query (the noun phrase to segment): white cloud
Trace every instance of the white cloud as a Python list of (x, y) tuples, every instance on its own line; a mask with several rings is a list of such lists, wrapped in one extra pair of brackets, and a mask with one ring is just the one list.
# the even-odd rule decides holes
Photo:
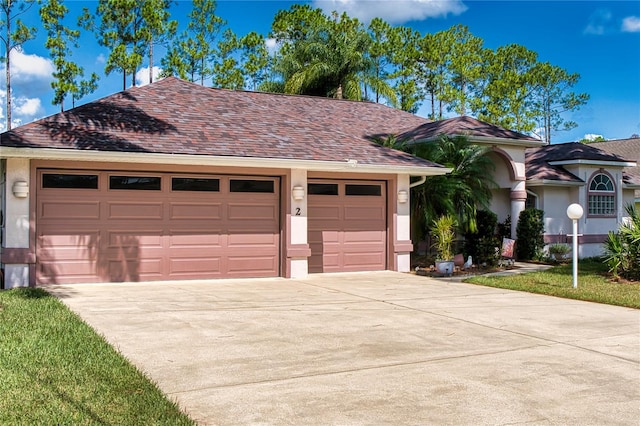
[(13, 104), (13, 108), (12, 115), (21, 116), (34, 117), (39, 114), (43, 112), (41, 100), (38, 98), (27, 98), (21, 97), (14, 99)]
[(277, 51), (279, 47), (277, 42), (275, 38), (266, 38), (265, 41), (265, 47), (266, 47), (269, 54), (273, 54)]
[(462, 13), (468, 9), (461, 0), (398, 0), (394, 1), (388, 0), (314, 0), (313, 5), (322, 9), (326, 13), (330, 13), (336, 11), (340, 13), (345, 12), (351, 17), (355, 17), (367, 24), (374, 18), (379, 17), (391, 24), (401, 24), (410, 21), (420, 21), (428, 18), (444, 16), (451, 14), (457, 15)]
[[(12, 128), (17, 127), (26, 122), (30, 122), (42, 115), (44, 111), (40, 98), (14, 97), (12, 103)], [(7, 126), (6, 125), (5, 104), (6, 106), (6, 90), (0, 90), (0, 132), (5, 131)]]
[[(149, 67), (144, 67), (136, 72), (136, 84), (139, 86), (143, 86), (149, 84)], [(154, 81), (158, 80), (158, 77), (161, 71), (162, 71), (160, 67), (154, 66), (153, 69), (153, 79)]]
[(640, 32), (640, 17), (634, 16), (630, 16), (625, 18), (624, 17), (622, 24), (622, 28), (621, 28), (623, 32)]
[[(12, 92), (14, 96), (36, 97), (51, 90), (50, 84), (53, 79), (52, 74), (54, 70), (53, 62), (49, 59), (37, 55), (24, 53), (22, 50), (16, 49), (11, 51), (11, 80)], [(0, 66), (0, 72), (3, 76), (7, 67), (4, 64)]]
[(601, 35), (605, 33), (608, 29), (612, 18), (612, 14), (609, 10), (599, 9), (590, 16), (589, 21), (583, 32), (585, 33), (583, 34)]
[(101, 64), (105, 64), (107, 59), (103, 53), (101, 53), (97, 56), (96, 61), (96, 63)]
[(584, 139), (588, 141), (593, 141), (599, 138), (605, 139), (604, 138), (604, 136), (599, 134), (585, 134), (583, 138)]

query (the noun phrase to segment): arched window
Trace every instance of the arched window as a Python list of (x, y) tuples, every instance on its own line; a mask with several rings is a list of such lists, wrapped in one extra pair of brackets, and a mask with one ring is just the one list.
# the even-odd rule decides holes
[(604, 173), (598, 173), (593, 176), (589, 184), (588, 201), (588, 214), (596, 216), (613, 216), (616, 214), (615, 189), (614, 183), (610, 176)]

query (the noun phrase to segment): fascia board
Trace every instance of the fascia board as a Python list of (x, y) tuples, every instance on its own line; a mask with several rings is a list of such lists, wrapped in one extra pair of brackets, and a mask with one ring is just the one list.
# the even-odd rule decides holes
[(618, 162), (614, 161), (592, 160), (579, 159), (577, 160), (571, 160), (551, 161), (547, 163), (554, 166), (575, 165), (595, 165), (599, 166), (620, 167), (636, 167), (638, 163), (634, 162), (624, 162), (622, 161)]
[(352, 160), (345, 160), (344, 162), (269, 158), (173, 154), (112, 152), (102, 151), (74, 150), (43, 148), (28, 148), (2, 147), (0, 158), (24, 158), (44, 160), (56, 160), (117, 162), (122, 163), (126, 162), (152, 164), (189, 165), (263, 168), (304, 169), (311, 171), (336, 171), (360, 173), (388, 173), (407, 174), (419, 176), (426, 176), (443, 175), (451, 172), (451, 168), (441, 167), (400, 166), (362, 164)]
[(585, 185), (585, 182), (571, 181), (565, 181), (542, 179), (536, 179), (534, 180), (526, 180), (526, 186), (529, 187), (550, 186), (569, 187), (573, 186), (577, 187)]

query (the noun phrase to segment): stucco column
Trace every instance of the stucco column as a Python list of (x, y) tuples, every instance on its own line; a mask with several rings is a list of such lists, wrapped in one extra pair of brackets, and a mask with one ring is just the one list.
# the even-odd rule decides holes
[(517, 234), (516, 230), (519, 217), (520, 214), (525, 208), (527, 196), (526, 190), (525, 181), (516, 181), (512, 186), (510, 194), (511, 204), (511, 239), (517, 239)]
[[(307, 239), (308, 233), (308, 229), (307, 220), (308, 216), (307, 207), (307, 170), (301, 169), (292, 169), (291, 174), (290, 187), (287, 196), (291, 199), (289, 215), (287, 214), (289, 224), (289, 228), (287, 246), (287, 275), (291, 278), (305, 278), (308, 274), (308, 258), (311, 254)], [(294, 189), (296, 193), (301, 189), (304, 191), (301, 199), (294, 199)]]
[[(7, 158), (6, 163), (6, 177), (4, 198), (5, 202), (5, 234), (2, 252), (2, 261), (5, 271), (5, 288), (25, 287), (29, 285), (29, 258), (33, 258), (33, 254), (29, 252), (29, 228), (30, 224), (29, 217), (30, 200), (34, 195), (35, 189), (30, 181), (30, 160), (25, 159)], [(26, 198), (18, 198), (12, 193), (15, 182), (26, 182), (30, 192)]]
[[(410, 255), (413, 249), (410, 236), (410, 190), (409, 186), (410, 180), (410, 175), (398, 175), (396, 192), (389, 195), (395, 205), (396, 211), (394, 215), (395, 228), (394, 231), (395, 238), (394, 245), (395, 269), (400, 272), (408, 272), (410, 269)], [(406, 193), (406, 199), (403, 198)]]

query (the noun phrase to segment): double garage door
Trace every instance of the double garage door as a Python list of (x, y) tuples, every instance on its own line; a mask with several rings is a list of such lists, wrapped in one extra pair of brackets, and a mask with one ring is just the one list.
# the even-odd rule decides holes
[(234, 277), (254, 277), (275, 276), (279, 274), (280, 227), (279, 222), (279, 179), (267, 177), (231, 176), (193, 176), (162, 173), (148, 174), (115, 172), (39, 170), (37, 202), (37, 258), (36, 279), (39, 284), (58, 283), (139, 281)]
[[(280, 276), (280, 179), (276, 177), (191, 175), (182, 174), (38, 169), (38, 177), (36, 225), (37, 249), (36, 282), (41, 285), (51, 283), (110, 282)], [(384, 182), (323, 180), (308, 182), (308, 238), (310, 246), (309, 272), (386, 270), (386, 191)]]

